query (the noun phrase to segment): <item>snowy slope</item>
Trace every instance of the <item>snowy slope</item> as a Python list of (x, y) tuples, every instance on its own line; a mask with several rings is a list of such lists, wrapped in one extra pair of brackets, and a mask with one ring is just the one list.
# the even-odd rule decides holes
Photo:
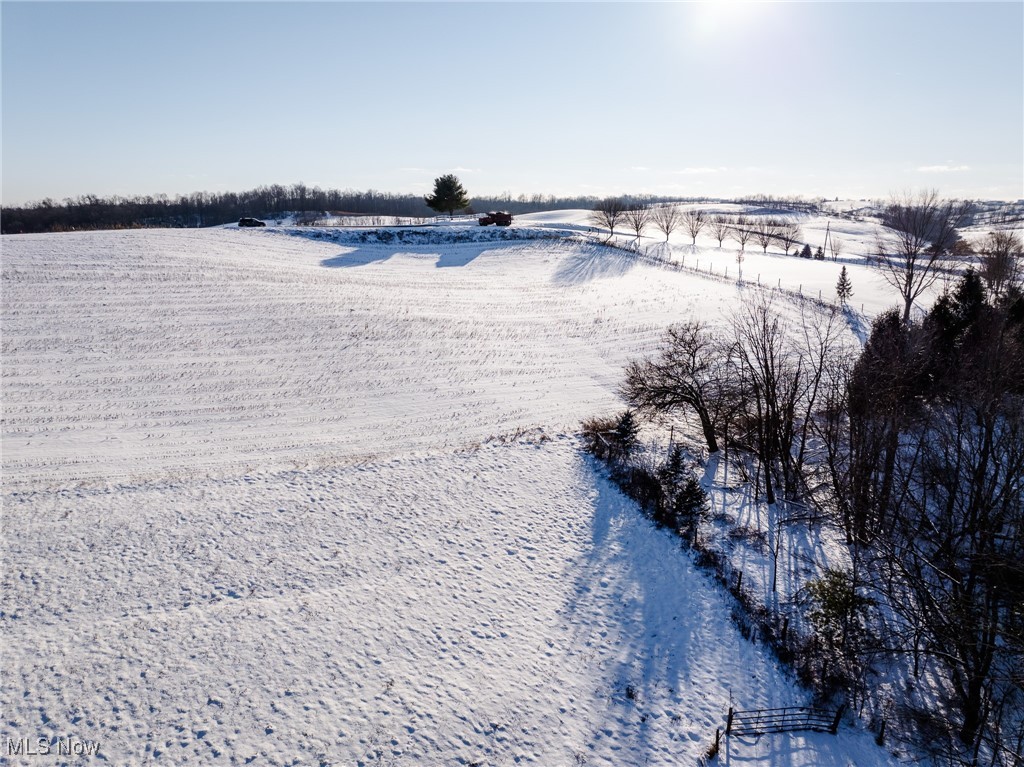
[[(410, 764), (691, 765), (706, 749), (729, 707), (797, 704), (805, 696), (759, 647), (743, 641), (729, 620), (729, 604), (679, 550), (677, 540), (651, 527), (581, 454), (572, 436), (582, 417), (619, 408), (615, 392), (626, 359), (654, 348), (668, 323), (695, 314), (719, 323), (746, 289), (641, 262), (620, 251), (552, 241), (417, 246), (345, 245), (269, 230), (216, 229), (12, 237), (3, 240), (3, 649), (0, 738), (76, 737), (97, 741), (111, 764)], [(888, 765), (867, 735), (852, 729), (841, 734), (729, 740), (719, 764)]]
[(628, 254), (586, 246), (510, 243), (397, 248), (383, 245), (342, 246), (246, 230), (210, 230), (197, 233), (157, 231), (5, 239), (4, 468), (7, 482), (124, 477), (160, 471), (197, 472), (226, 467), (358, 460), (458, 446), (541, 424), (556, 431), (574, 431), (581, 418), (614, 405), (613, 391), (628, 356), (656, 344), (667, 324), (694, 311), (713, 316), (736, 299), (735, 287), (690, 279), (636, 263)]
[[(98, 740), (116, 763), (240, 764), (255, 756), (259, 764), (692, 764), (708, 745), (732, 698), (738, 706), (799, 704), (802, 697), (759, 649), (739, 638), (717, 592), (679, 553), (677, 540), (653, 527), (581, 458), (570, 439), (544, 445), (492, 446), (464, 454), (382, 462), (371, 466), (107, 488), (10, 500), (5, 535), (42, 544), (16, 556), (21, 577), (6, 583), (5, 730), (23, 733), (75, 733)], [(879, 759), (868, 738), (818, 736), (729, 743), (735, 760), (782, 749), (794, 765), (868, 764), (850, 746)]]

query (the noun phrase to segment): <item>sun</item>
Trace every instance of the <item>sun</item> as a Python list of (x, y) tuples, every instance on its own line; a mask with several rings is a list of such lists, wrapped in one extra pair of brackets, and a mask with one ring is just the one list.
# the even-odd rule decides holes
[(690, 32), (695, 39), (705, 41), (720, 39), (724, 35), (732, 36), (755, 28), (758, 21), (776, 4), (765, 0), (713, 0), (709, 2), (699, 2), (687, 4)]

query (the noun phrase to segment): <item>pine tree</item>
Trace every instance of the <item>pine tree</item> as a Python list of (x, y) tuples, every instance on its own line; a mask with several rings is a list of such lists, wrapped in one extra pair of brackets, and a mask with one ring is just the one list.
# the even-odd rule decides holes
[(800, 253), (800, 257), (809, 259), (812, 257), (812, 253), (809, 244), (804, 244), (804, 245)]
[(468, 207), (470, 202), (468, 194), (455, 174), (448, 174), (435, 179), (433, 194), (424, 198), (425, 203), (432, 209), (438, 212), (448, 212), (451, 217), (456, 210), (462, 210)]
[(849, 277), (845, 264), (841, 270), (836, 286), (836, 292), (841, 304), (845, 306), (850, 297), (853, 295), (852, 282)]
[(818, 247), (814, 254), (814, 260), (824, 260), (825, 256), (824, 251), (822, 246), (818, 246)]
[(639, 432), (639, 426), (632, 411), (628, 409), (621, 414), (612, 436), (621, 451), (624, 455), (628, 455), (637, 444)]

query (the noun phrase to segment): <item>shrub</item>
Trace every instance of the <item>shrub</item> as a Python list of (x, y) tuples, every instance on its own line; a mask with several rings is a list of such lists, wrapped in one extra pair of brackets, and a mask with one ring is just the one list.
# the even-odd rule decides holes
[(622, 461), (630, 455), (637, 444), (639, 427), (631, 410), (627, 410), (616, 417), (598, 417), (585, 420), (581, 425), (585, 450), (603, 461), (612, 462)]

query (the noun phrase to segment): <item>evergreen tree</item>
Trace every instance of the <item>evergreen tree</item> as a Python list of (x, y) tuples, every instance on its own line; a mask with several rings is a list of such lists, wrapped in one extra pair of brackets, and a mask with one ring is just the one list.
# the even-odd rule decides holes
[(433, 194), (424, 198), (425, 203), (432, 209), (438, 212), (448, 212), (451, 217), (456, 210), (462, 210), (468, 207), (470, 202), (468, 194), (455, 174), (448, 174), (435, 179)]
[(628, 455), (636, 445), (638, 441), (639, 430), (639, 426), (632, 411), (628, 409), (622, 413), (614, 430), (612, 435), (623, 455)]
[(694, 541), (697, 524), (708, 509), (708, 497), (706, 492), (685, 462), (683, 450), (677, 443), (672, 449), (665, 463), (658, 469), (657, 474), (662, 490), (662, 500), (655, 512), (655, 521), (659, 524), (674, 530), (690, 543)]
[(800, 253), (800, 257), (809, 259), (812, 257), (812, 253), (809, 244), (804, 244), (804, 245)]
[(853, 295), (852, 282), (849, 277), (845, 264), (841, 270), (836, 286), (836, 292), (841, 304), (845, 306), (850, 297)]
[(818, 246), (818, 247), (814, 254), (814, 260), (824, 260), (825, 256), (824, 251), (822, 246)]

